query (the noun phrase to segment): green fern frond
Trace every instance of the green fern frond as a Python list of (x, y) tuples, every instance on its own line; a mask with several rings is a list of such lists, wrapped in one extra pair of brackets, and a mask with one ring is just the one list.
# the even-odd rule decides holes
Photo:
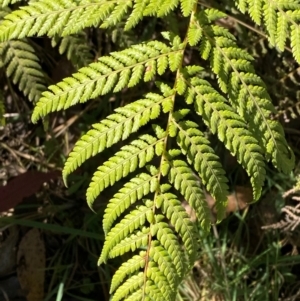
[(188, 256), (188, 268), (190, 269), (196, 259), (197, 254), (198, 244), (197, 240), (195, 240), (195, 235), (197, 231), (197, 228), (195, 224), (191, 222), (185, 210), (182, 206), (180, 202), (174, 194), (170, 193), (164, 193), (159, 195), (155, 201), (158, 208), (161, 208), (162, 212), (170, 221), (171, 225), (174, 226), (175, 230), (180, 236), (182, 240), (185, 247), (185, 250)]
[[(157, 196), (155, 203), (149, 200), (145, 201), (146, 206), (139, 206), (136, 210), (132, 211), (128, 214), (113, 228), (109, 232), (100, 257), (99, 263), (105, 262), (107, 258), (111, 257), (111, 253), (115, 253), (115, 248), (119, 248), (118, 254), (124, 254), (124, 252), (133, 251), (136, 249), (136, 245), (132, 245), (133, 241), (138, 243), (140, 247), (148, 244), (149, 237), (152, 237), (150, 247), (147, 252), (143, 251), (122, 265), (116, 273), (112, 282), (111, 292), (116, 291), (112, 300), (141, 300), (146, 293), (149, 300), (173, 300), (176, 293), (177, 286), (188, 269), (186, 259), (179, 244), (178, 239), (167, 223), (159, 221), (165, 218), (161, 215), (153, 216), (153, 205), (162, 211), (182, 240), (188, 255), (189, 266), (192, 265), (196, 256), (197, 242), (193, 237), (197, 229), (194, 223), (191, 222), (187, 214), (175, 195), (167, 192), (170, 187), (165, 185), (161, 189), (165, 192)], [(147, 221), (151, 226), (151, 234), (146, 227), (143, 231), (139, 231), (135, 234), (136, 229), (142, 228)], [(144, 274), (146, 270), (148, 280), (141, 285), (140, 279)], [(128, 237), (131, 232), (134, 236)], [(143, 272), (139, 272), (142, 268)], [(142, 291), (139, 287), (143, 287)]]
[(151, 193), (155, 192), (157, 188), (158, 182), (157, 175), (151, 176), (145, 173), (142, 173), (133, 178), (120, 189), (109, 202), (106, 208), (105, 213), (103, 219), (103, 229), (106, 234), (110, 229), (115, 220), (127, 209), (136, 202)]
[(110, 251), (123, 239), (133, 232), (135, 230), (144, 225), (147, 219), (151, 224), (152, 220), (151, 217), (153, 202), (148, 201), (148, 206), (141, 206), (137, 207), (137, 209), (132, 211), (128, 214), (114, 227), (110, 231), (107, 235), (101, 254), (99, 261), (99, 265), (106, 261), (109, 256)]
[(117, 92), (126, 87), (132, 87), (142, 80), (147, 81), (152, 80), (156, 73), (162, 75), (165, 71), (168, 65), (168, 59), (172, 54), (180, 52), (180, 50), (172, 50), (163, 43), (156, 41), (145, 44), (137, 45), (120, 52), (111, 53), (110, 56), (103, 56), (95, 63), (81, 69), (71, 77), (65, 79), (61, 82), (54, 86), (49, 87), (50, 91), (45, 92), (35, 108), (32, 117), (32, 121), (35, 122), (40, 118), (51, 112), (57, 111), (68, 108), (78, 103), (82, 103), (86, 101), (108, 93), (112, 91)]
[(6, 41), (12, 39), (34, 36), (34, 35), (41, 36), (46, 34), (51, 37), (56, 35), (65, 36), (72, 34), (77, 33), (86, 27), (93, 26), (97, 26), (112, 12), (118, 1), (82, 1), (70, 0), (66, 1), (56, 0), (53, 1), (45, 0), (29, 2), (28, 6), (22, 7), (19, 9), (6, 16), (4, 21), (0, 24), (0, 41)]
[(168, 283), (167, 287), (170, 287), (173, 292), (176, 292), (177, 287), (179, 284), (179, 278), (172, 260), (167, 250), (160, 245), (160, 242), (153, 240), (151, 242), (151, 246), (149, 251), (149, 255), (151, 258), (153, 263), (154, 261), (160, 269)]
[(248, 6), (247, 0), (235, 0), (235, 3), (236, 5), (242, 13), (245, 13)]
[(261, 189), (265, 178), (265, 166), (261, 148), (258, 141), (254, 138), (252, 133), (248, 129), (247, 125), (241, 117), (226, 103), (226, 99), (219, 94), (208, 82), (198, 77), (193, 77), (187, 80), (189, 88), (187, 89), (185, 97), (191, 102), (195, 101), (195, 111), (202, 116), (203, 120), (214, 134), (217, 134), (219, 139), (224, 143), (226, 147), (232, 154), (236, 156), (238, 161), (247, 172), (251, 179), (252, 186), (254, 190), (254, 199), (258, 199), (261, 193)]
[(163, 97), (160, 95), (152, 93), (148, 93), (145, 98), (134, 102), (123, 107), (117, 108), (114, 114), (110, 115), (99, 123), (92, 126), (93, 128), (78, 141), (69, 156), (64, 166), (63, 173), (63, 177), (65, 184), (67, 176), (77, 168), (84, 162), (91, 157), (101, 152), (105, 149), (122, 140), (127, 139), (129, 135), (138, 131), (140, 127), (148, 123), (151, 119), (155, 119), (159, 116), (162, 109), (161, 107), (171, 98), (169, 97)]
[[(138, 290), (132, 294), (130, 294), (132, 295), (125, 300), (129, 301), (140, 301), (143, 297), (143, 293), (142, 289), (140, 289)], [(162, 301), (164, 300), (159, 300)]]
[(157, 14), (160, 17), (162, 17), (175, 9), (178, 5), (179, 0), (172, 0), (168, 1), (163, 1), (159, 7), (160, 7)]
[(195, 0), (180, 0), (182, 14), (185, 16), (190, 16), (193, 10), (195, 5), (198, 2)]
[(139, 289), (138, 285), (140, 284), (143, 279), (143, 273), (141, 273), (134, 275), (125, 282), (117, 291), (111, 301), (119, 301), (125, 298), (126, 301), (137, 300), (143, 300), (144, 296), (148, 296), (146, 300), (153, 301), (171, 301), (173, 296), (167, 288), (167, 284), (163, 276), (158, 267), (153, 264), (149, 269), (149, 278), (153, 280), (147, 280), (144, 285), (144, 289)]
[[(164, 276), (158, 265), (152, 261), (151, 261), (148, 266), (147, 272), (148, 272), (149, 277), (152, 281), (153, 282), (146, 283), (146, 287), (145, 290), (149, 295), (149, 292), (151, 296), (151, 291), (154, 285), (156, 293), (154, 296), (153, 294), (153, 300), (157, 300), (155, 299), (157, 298), (170, 301), (174, 299), (175, 295), (174, 290), (173, 292), (168, 284), (167, 280)], [(151, 286), (149, 285), (152, 284)]]
[(210, 44), (213, 51), (204, 51), (200, 46), (200, 52), (205, 54), (205, 58), (210, 58), (212, 70), (217, 76), (220, 89), (225, 93), (227, 93), (230, 103), (233, 107), (249, 124), (249, 128), (260, 144), (265, 154), (267, 160), (271, 159), (274, 166), (285, 173), (289, 173), (292, 169), (294, 165), (294, 157), (288, 146), (283, 134), (283, 129), (279, 123), (271, 119), (271, 115), (275, 110), (273, 106), (264, 84), (260, 77), (256, 75), (250, 62), (252, 58), (246, 51), (238, 48), (235, 42), (234, 36), (230, 34), (228, 30), (219, 26), (211, 25), (204, 25), (208, 18), (203, 14), (199, 14), (198, 19), (198, 28), (203, 34), (203, 40)]
[[(102, 119), (80, 138), (66, 161), (63, 171), (63, 179), (92, 157), (104, 152), (114, 145), (117, 150), (102, 163), (94, 174), (86, 194), (88, 205), (91, 207), (104, 190), (121, 181), (119, 191), (112, 191), (113, 197), (109, 200), (103, 216), (103, 226), (106, 237), (98, 263), (102, 264), (109, 259), (128, 253), (128, 260), (120, 266), (113, 278), (111, 287), (112, 301), (174, 301), (178, 286), (196, 260), (199, 244), (199, 226), (207, 233), (211, 223), (211, 215), (204, 196), (204, 186), (216, 200), (217, 215), (218, 221), (223, 219), (228, 192), (227, 179), (219, 158), (197, 122), (191, 121), (194, 113), (200, 115), (206, 129), (214, 134), (236, 158), (249, 175), (256, 201), (260, 196), (266, 174), (265, 162), (271, 160), (278, 169), (287, 173), (293, 168), (293, 158), (284, 136), (282, 126), (271, 117), (275, 111), (264, 84), (252, 66), (252, 56), (237, 46), (235, 38), (228, 30), (214, 23), (227, 15), (215, 9), (197, 10), (197, 0), (131, 0), (127, 1), (87, 0), (38, 0), (6, 16), (0, 27), (0, 41), (34, 35), (49, 35), (57, 43), (57, 37), (61, 38), (60, 53), (66, 53), (70, 60), (78, 57), (74, 52), (85, 51), (80, 42), (83, 27), (93, 26), (105, 28), (125, 26), (125, 30), (131, 29), (147, 16), (155, 24), (157, 17), (170, 17), (170, 13), (176, 13), (176, 18), (189, 17), (185, 35), (177, 28), (182, 38), (168, 30), (162, 33), (168, 44), (156, 40), (132, 46), (122, 51), (112, 52), (55, 85), (49, 87), (49, 91), (43, 93), (33, 112), (32, 121), (36, 122), (51, 112), (65, 110), (74, 105), (111, 93), (125, 92), (139, 83), (159, 81), (145, 86), (152, 89), (144, 98), (134, 101), (128, 96), (126, 106), (116, 108), (113, 113)], [(268, 22), (267, 26), (272, 33), (270, 39), (283, 48), (286, 42), (286, 32), (292, 30), (291, 43), (296, 54), (300, 45), (296, 24), (298, 8), (293, 4), (288, 5), (287, 1), (273, 2), (265, 13), (267, 0), (236, 0), (237, 5), (242, 12), (248, 11), (257, 24)], [(208, 60), (210, 65), (204, 71), (202, 67), (190, 64), (185, 51), (189, 46), (199, 49), (203, 59)], [(198, 222), (192, 222), (182, 204), (183, 200), (187, 201), (196, 214)], [(219, 88), (219, 92), (207, 81), (202, 78), (208, 74)], [(182, 15), (175, 10), (180, 6)]]
[(169, 1), (161, 0), (151, 0), (149, 1), (144, 1), (148, 3), (144, 10), (143, 15), (144, 16), (155, 16), (162, 17), (167, 15), (177, 7), (180, 1), (180, 6), (182, 14), (185, 16), (189, 16), (191, 13), (193, 8), (196, 1), (194, 0), (173, 0)]
[[(64, 1), (60, 0), (40, 0), (36, 2), (32, 1), (26, 6), (19, 9), (6, 16), (4, 21), (0, 25), (0, 42), (27, 37), (47, 35), (50, 37), (57, 35), (62, 36), (66, 36), (80, 32), (83, 28), (94, 26), (101, 26), (103, 28), (111, 27), (119, 23), (126, 15), (127, 19), (125, 29), (128, 30), (135, 26), (143, 17), (149, 14), (163, 16), (176, 7), (179, 1), (175, 1), (170, 5), (153, 5), (154, 1), (128, 0), (130, 1), (83, 0), (79, 1), (73, 0)], [(184, 16), (188, 16), (191, 12), (196, 0), (181, 0), (181, 9)]]
[(260, 25), (261, 21), (262, 14), (263, 2), (262, 0), (248, 0), (248, 7), (249, 13), (252, 19), (259, 25)]
[[(212, 195), (216, 201), (216, 205), (218, 214), (218, 220), (223, 219), (227, 202), (228, 189), (226, 177), (218, 156), (215, 154), (214, 150), (210, 147), (209, 142), (197, 128), (199, 126), (195, 123), (190, 121), (184, 121), (178, 122), (173, 118), (173, 124), (177, 129), (177, 142), (181, 149), (182, 153), (186, 155), (188, 161), (195, 169), (198, 173), (202, 181), (206, 188)], [(199, 221), (203, 221), (203, 227), (208, 228), (210, 223), (209, 218), (209, 211), (203, 198), (201, 199), (202, 206), (206, 206), (197, 215)], [(181, 162), (177, 167), (181, 167), (186, 170), (188, 174), (192, 177), (192, 170), (188, 171), (189, 169), (185, 163)], [(199, 191), (195, 193), (193, 198), (191, 195), (185, 195), (185, 199), (190, 200), (197, 200), (197, 195), (202, 195)], [(176, 185), (187, 192), (183, 187), (179, 180)], [(208, 217), (205, 220), (204, 216)], [(197, 180), (193, 183), (196, 184)]]
[[(143, 227), (141, 231), (137, 231), (135, 232), (131, 235), (122, 240), (112, 248), (109, 254), (109, 258), (114, 258), (118, 256), (122, 255), (130, 251), (134, 252), (135, 250), (140, 249), (146, 249), (149, 240), (150, 228), (148, 227)], [(153, 232), (153, 228), (152, 227), (151, 232)]]
[(127, 299), (124, 300), (128, 300), (127, 296), (131, 293), (135, 292), (136, 290), (142, 295), (138, 295), (139, 297), (140, 298), (136, 300), (141, 300), (141, 299), (143, 295), (143, 291), (138, 289), (143, 286), (144, 282), (144, 277), (142, 272), (141, 272), (136, 275), (134, 275), (130, 278), (125, 281), (118, 289), (114, 295), (112, 299), (112, 301), (119, 301), (125, 298)]
[[(200, 222), (203, 229), (208, 230), (210, 226), (210, 214), (208, 206), (206, 201), (204, 197), (203, 190), (201, 189), (199, 181), (194, 174), (192, 169), (188, 166), (186, 162), (181, 160), (173, 160), (167, 163), (171, 166), (170, 167), (168, 178), (171, 184), (183, 195), (184, 199), (188, 201), (190, 205), (195, 211), (197, 218)], [(215, 178), (210, 180), (210, 183), (207, 183), (211, 190), (219, 190), (214, 187), (220, 183)], [(227, 197), (226, 190), (222, 196), (223, 203), (226, 203)], [(220, 215), (225, 211), (223, 207), (221, 211)], [(218, 173), (218, 168), (216, 168), (216, 173)]]
[(300, 10), (300, 5), (299, 1), (293, 0), (280, 1), (272, 0), (247, 0), (248, 4), (246, 8), (245, 1), (237, 1), (237, 7), (244, 13), (248, 10), (251, 17), (256, 24), (261, 25), (262, 21), (267, 31), (268, 37), (271, 45), (276, 46), (280, 51), (284, 51), (286, 45), (287, 39), (290, 39), (293, 54), (297, 62), (300, 63), (300, 46), (299, 42), (300, 26), (299, 22)]
[(179, 277), (179, 279), (182, 279), (188, 271), (188, 266), (182, 249), (180, 245), (177, 237), (174, 233), (170, 228), (167, 223), (162, 222), (158, 222), (152, 226), (151, 230), (151, 234), (156, 236), (157, 239), (169, 254), (170, 257), (173, 261), (174, 266), (176, 269), (176, 273)]
[(87, 43), (86, 33), (82, 32), (76, 35), (70, 35), (60, 39), (57, 35), (51, 41), (52, 47), (59, 45), (58, 49), (60, 54), (66, 54), (67, 59), (71, 61), (75, 68), (79, 68), (83, 67), (89, 64), (93, 61), (93, 57), (91, 51), (91, 49)]
[(134, 4), (132, 13), (127, 19), (124, 30), (129, 30), (137, 25), (138, 22), (142, 19), (144, 15), (144, 11), (149, 1), (143, 0), (136, 0)]
[(157, 145), (162, 143), (164, 139), (159, 139), (159, 140), (152, 136), (145, 134), (147, 135), (140, 136), (139, 139), (133, 141), (129, 144), (122, 147), (120, 151), (118, 152), (107, 161), (100, 166), (96, 172), (95, 172), (86, 194), (88, 204), (91, 208), (94, 201), (103, 190), (109, 186), (111, 186), (122, 178), (135, 171), (138, 167), (141, 168), (143, 167), (152, 160), (155, 154)]
[(139, 255), (134, 256), (126, 262), (124, 262), (114, 275), (112, 279), (110, 291), (110, 293), (113, 293), (120, 285), (128, 275), (132, 274), (140, 269), (144, 268), (145, 264), (145, 259), (146, 253), (145, 251), (141, 251)]
[(3, 43), (0, 44), (0, 59), (2, 62), (3, 67), (4, 65), (7, 77), (11, 78), (14, 84), (18, 85), (19, 90), (32, 101), (36, 102), (40, 97), (42, 92), (46, 90), (46, 81), (40, 65), (38, 57), (37, 57), (33, 48), (26, 39), (22, 40), (16, 40)]

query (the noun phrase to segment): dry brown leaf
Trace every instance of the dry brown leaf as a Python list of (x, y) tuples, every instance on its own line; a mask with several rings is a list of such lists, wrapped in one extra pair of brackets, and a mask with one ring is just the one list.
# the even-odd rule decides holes
[(228, 202), (226, 210), (227, 215), (228, 214), (236, 211), (245, 209), (249, 204), (253, 202), (253, 196), (252, 189), (248, 187), (238, 186), (236, 186), (234, 192), (228, 196)]
[(22, 239), (20, 243), (17, 255), (17, 260), (18, 264), (17, 273), (18, 277), (21, 287), (25, 294), (28, 301), (42, 301), (44, 296), (44, 289), (45, 267), (46, 262), (45, 251), (45, 246), (39, 230), (34, 228), (27, 232), (25, 236)]
[[(228, 197), (228, 201), (226, 209), (226, 213), (227, 215), (236, 211), (245, 209), (253, 200), (253, 197), (251, 188), (240, 186), (235, 186), (234, 188), (234, 192), (231, 193)], [(206, 199), (208, 203), (209, 208), (213, 211), (214, 215), (216, 213), (215, 206), (215, 201), (211, 195), (207, 193), (206, 195)]]
[[(234, 188), (234, 192), (231, 193), (228, 197), (228, 201), (226, 209), (226, 215), (228, 215), (236, 211), (245, 209), (253, 200), (253, 197), (251, 188), (240, 186), (235, 186)], [(206, 200), (208, 204), (208, 206), (211, 210), (212, 214), (212, 222), (215, 222), (216, 216), (215, 200), (210, 194), (206, 192), (205, 195)], [(182, 204), (193, 222), (197, 219), (195, 213), (186, 201)]]

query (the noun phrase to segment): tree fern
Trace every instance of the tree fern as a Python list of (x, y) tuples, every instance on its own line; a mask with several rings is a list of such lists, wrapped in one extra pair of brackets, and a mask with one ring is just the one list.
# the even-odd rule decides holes
[[(287, 144), (281, 125), (271, 117), (275, 110), (265, 85), (252, 66), (253, 58), (247, 51), (237, 46), (235, 37), (226, 29), (215, 22), (227, 15), (215, 9), (201, 9), (195, 0), (97, 1), (87, 0), (77, 1), (39, 0), (17, 10), (6, 16), (0, 27), (0, 40), (5, 43), (18, 43), (11, 39), (48, 35), (55, 45), (60, 40), (60, 53), (66, 53), (69, 59), (76, 59), (79, 65), (86, 63), (73, 53), (75, 49), (88, 50), (84, 44), (77, 44), (83, 29), (90, 26), (113, 28), (117, 24), (123, 24), (125, 30), (131, 29), (146, 17), (162, 18), (169, 15), (180, 6), (181, 14), (189, 21), (183, 38), (170, 31), (162, 32), (162, 38), (134, 45), (121, 51), (112, 52), (83, 67), (71, 76), (50, 87), (48, 91), (43, 93), (33, 112), (32, 121), (36, 122), (50, 113), (67, 109), (74, 105), (112, 93), (127, 93), (128, 89), (144, 84), (144, 90), (150, 87), (152, 91), (133, 99), (93, 125), (91, 129), (78, 140), (68, 158), (63, 169), (63, 178), (66, 184), (69, 175), (90, 158), (100, 153), (105, 157), (109, 148), (113, 152), (95, 171), (86, 193), (88, 205), (92, 207), (97, 198), (101, 198), (103, 191), (118, 186), (108, 203), (103, 218), (103, 226), (106, 238), (98, 264), (106, 263), (109, 259), (128, 253), (128, 260), (122, 264), (113, 277), (111, 287), (112, 301), (125, 300), (175, 300), (178, 285), (189, 271), (197, 258), (198, 244), (198, 226), (208, 233), (211, 221), (210, 214), (203, 192), (204, 187), (215, 198), (219, 221), (223, 218), (229, 189), (226, 173), (207, 133), (213, 133), (235, 157), (248, 174), (255, 201), (260, 197), (266, 174), (266, 163), (271, 161), (278, 170), (288, 174), (294, 166), (294, 155)], [(248, 12), (256, 23), (265, 25), (271, 42), (282, 50), (290, 30), (294, 56), (298, 61), (298, 4), (289, 1), (240, 0), (236, 2), (238, 8), (244, 13)], [(199, 52), (198, 58), (207, 61), (207, 69), (190, 62), (186, 53), (194, 53)], [(182, 199), (186, 200), (195, 212), (198, 223), (192, 222), (182, 205)], [(209, 71), (210, 80), (205, 79)], [(156, 85), (146, 85), (155, 81)]]

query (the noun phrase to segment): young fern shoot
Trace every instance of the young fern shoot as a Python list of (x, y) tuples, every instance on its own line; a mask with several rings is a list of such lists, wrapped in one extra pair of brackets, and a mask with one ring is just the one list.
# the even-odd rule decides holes
[[(122, 147), (98, 168), (92, 178), (86, 193), (88, 205), (92, 208), (96, 198), (100, 197), (103, 191), (121, 181), (121, 187), (109, 201), (103, 217), (103, 226), (106, 238), (99, 260), (99, 264), (106, 263), (110, 259), (128, 252), (132, 255), (115, 273), (111, 285), (112, 301), (154, 300), (175, 301), (178, 287), (197, 259), (198, 241), (198, 224), (207, 232), (210, 228), (210, 212), (204, 196), (204, 188), (216, 199), (217, 220), (221, 221), (224, 215), (228, 192), (227, 177), (221, 161), (199, 123), (200, 118), (209, 131), (215, 134), (246, 171), (251, 183), (255, 201), (260, 197), (266, 174), (266, 163), (271, 162), (280, 172), (289, 173), (294, 165), (294, 156), (285, 139), (282, 126), (272, 118), (274, 108), (264, 83), (252, 66), (253, 59), (247, 51), (238, 47), (234, 36), (215, 22), (227, 15), (215, 9), (204, 9), (194, 0), (134, 0), (130, 1), (84, 0), (40, 0), (31, 2), (26, 6), (9, 14), (0, 25), (0, 41), (5, 42), (26, 37), (46, 35), (63, 37), (65, 43), (82, 34), (82, 29), (91, 26), (108, 28), (125, 19), (125, 30), (131, 29), (145, 17), (160, 18), (168, 15), (180, 7), (181, 12), (177, 17), (188, 19), (186, 30), (182, 37), (168, 31), (162, 33), (164, 41), (146, 41), (121, 51), (113, 52), (84, 67), (44, 92), (36, 105), (31, 120), (36, 122), (52, 112), (65, 110), (76, 104), (156, 80), (157, 89), (140, 96), (93, 125), (91, 129), (78, 140), (64, 165), (63, 176), (65, 184), (69, 175), (90, 158), (122, 143)], [(275, 1), (261, 1), (261, 7), (265, 8), (271, 2), (274, 12), (267, 9), (264, 19), (270, 40), (281, 49), (286, 40), (279, 42), (280, 26), (274, 31), (267, 14), (276, 14), (278, 21), (288, 14), (293, 34), (291, 42), (295, 58), (299, 61), (298, 49), (300, 45), (295, 37), (298, 29), (292, 10), (297, 14), (300, 10), (296, 4), (288, 8), (284, 1), (277, 5)], [(187, 65), (184, 59), (191, 47), (210, 67), (210, 71), (216, 78), (215, 86), (205, 79), (204, 68), (193, 62)], [(260, 23), (262, 13), (254, 8), (255, 1), (236, 1), (237, 7), (244, 13), (248, 11), (256, 23)], [(191, 221), (182, 205), (181, 199), (186, 200), (195, 212), (199, 224)], [(173, 80), (164, 83), (165, 73), (174, 75)], [(194, 119), (195, 114), (199, 116), (198, 122)]]

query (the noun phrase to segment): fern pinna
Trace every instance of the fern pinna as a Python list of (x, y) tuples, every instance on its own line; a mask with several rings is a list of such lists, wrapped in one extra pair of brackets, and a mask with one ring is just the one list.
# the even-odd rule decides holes
[[(0, 25), (0, 42), (34, 36), (47, 35), (52, 38), (63, 37), (65, 45), (89, 26), (113, 27), (122, 20), (125, 30), (133, 29), (145, 17), (160, 18), (171, 15), (179, 6), (183, 20), (188, 19), (186, 30), (182, 37), (169, 31), (162, 32), (163, 39), (145, 42), (100, 58), (57, 84), (50, 86), (48, 91), (43, 93), (33, 112), (32, 121), (36, 122), (51, 112), (65, 110), (74, 105), (111, 93), (116, 93), (144, 82), (155, 81), (157, 88), (124, 106), (115, 109), (114, 113), (101, 120), (79, 139), (64, 165), (63, 178), (66, 184), (69, 175), (87, 160), (113, 146), (122, 145), (119, 150), (100, 166), (94, 174), (86, 194), (90, 208), (104, 190), (122, 180), (124, 184), (110, 199), (103, 217), (103, 226), (106, 238), (98, 264), (128, 252), (132, 254), (129, 260), (123, 263), (114, 275), (111, 285), (112, 301), (127, 300), (175, 300), (178, 286), (197, 258), (198, 240), (197, 223), (191, 222), (180, 200), (185, 199), (195, 212), (200, 226), (207, 232), (211, 226), (210, 214), (203, 192), (203, 187), (215, 198), (218, 222), (223, 218), (228, 192), (227, 178), (219, 158), (203, 129), (205, 125), (217, 137), (245, 169), (252, 185), (254, 199), (259, 200), (266, 173), (266, 163), (270, 161), (280, 172), (289, 173), (294, 166), (294, 157), (285, 139), (282, 127), (272, 116), (275, 111), (263, 81), (255, 72), (252, 63), (253, 57), (237, 45), (235, 37), (217, 21), (222, 18), (226, 18), (226, 14), (218, 10), (204, 8), (194, 0), (132, 0), (128, 1), (86, 0), (81, 1), (39, 0), (8, 14)], [(282, 50), (290, 31), (292, 48), (296, 60), (300, 62), (297, 19), (300, 11), (299, 5), (290, 1), (243, 1), (235, 1), (238, 8), (244, 13), (248, 12), (255, 22), (264, 24), (271, 43)], [(202, 60), (207, 62), (216, 82), (205, 79), (208, 70), (196, 64), (185, 64), (186, 53), (191, 50), (198, 53)], [(171, 81), (165, 82), (163, 74), (174, 75)], [(151, 125), (152, 131), (142, 131), (146, 124)], [(199, 115), (198, 121), (193, 117)], [(199, 126), (200, 118), (203, 126)]]

